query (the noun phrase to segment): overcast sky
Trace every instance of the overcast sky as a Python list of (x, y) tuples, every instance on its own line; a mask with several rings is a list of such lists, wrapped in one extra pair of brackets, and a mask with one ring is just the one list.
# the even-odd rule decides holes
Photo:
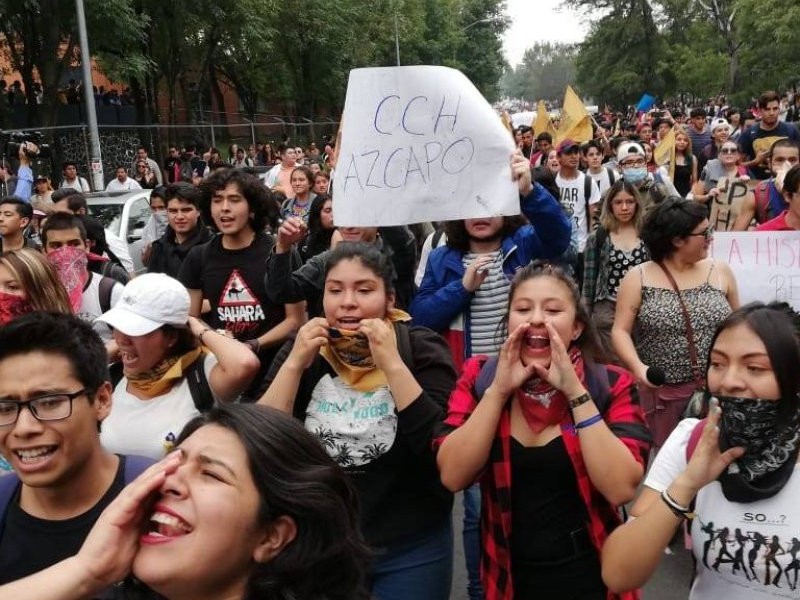
[(537, 41), (578, 42), (583, 40), (586, 33), (586, 27), (581, 21), (578, 14), (573, 11), (559, 8), (563, 0), (507, 0), (507, 13), (511, 20), (511, 24), (504, 37), (504, 50), (506, 58), (511, 65), (515, 66), (520, 62), (525, 50)]

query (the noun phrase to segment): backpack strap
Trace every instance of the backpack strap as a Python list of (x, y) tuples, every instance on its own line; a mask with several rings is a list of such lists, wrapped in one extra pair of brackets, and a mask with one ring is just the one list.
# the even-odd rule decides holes
[(769, 196), (768, 181), (766, 180), (758, 183), (753, 190), (755, 205), (756, 219), (758, 223), (763, 223), (767, 221), (769, 215), (768, 211), (769, 207)]
[(608, 174), (609, 182), (609, 186), (611, 186), (615, 183), (616, 179), (616, 177), (613, 169), (609, 167), (605, 167)]
[(702, 419), (694, 427), (689, 437), (686, 448), (686, 459), (688, 463), (700, 440), (706, 423), (706, 419)]
[(405, 365), (413, 372), (414, 370), (414, 364), (411, 341), (410, 337), (409, 326), (403, 323), (395, 323), (395, 329), (398, 351), (398, 352)]
[(156, 462), (153, 459), (141, 456), (129, 455), (120, 457), (124, 461), (123, 474), (125, 486), (127, 485), (135, 479), (146, 469)]
[(590, 218), (589, 205), (592, 193), (592, 188), (593, 180), (590, 175), (584, 173), (584, 185), (585, 207), (585, 211), (587, 226), (587, 231), (591, 233), (592, 225), (592, 219)]
[(444, 230), (441, 228), (437, 228), (433, 235), (431, 243), (431, 248), (433, 249), (438, 248), (441, 240), (444, 234)]
[(204, 367), (205, 355), (201, 355), (201, 357), (194, 361), (188, 368), (185, 373), (186, 378), (190, 393), (196, 408), (202, 413), (206, 412), (214, 406), (214, 397), (206, 376)]
[(98, 298), (101, 312), (104, 313), (111, 309), (111, 297), (113, 289), (117, 282), (112, 278), (101, 275), (98, 292)]

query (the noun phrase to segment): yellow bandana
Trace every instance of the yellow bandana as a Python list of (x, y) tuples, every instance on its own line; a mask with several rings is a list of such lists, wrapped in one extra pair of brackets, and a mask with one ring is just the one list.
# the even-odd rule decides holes
[(174, 356), (166, 358), (145, 373), (127, 376), (128, 384), (149, 398), (157, 397), (165, 393), (184, 376), (184, 371), (207, 352), (204, 347), (199, 347), (180, 356)]
[[(330, 365), (341, 379), (354, 389), (363, 392), (370, 392), (388, 383), (383, 371), (377, 368), (371, 353), (368, 340), (364, 334), (354, 331), (337, 329), (338, 337), (331, 337), (328, 344), (320, 349), (320, 353)], [(392, 336), (396, 343), (396, 335), (393, 323), (411, 321), (411, 315), (399, 309), (391, 309), (383, 320), (390, 328)]]

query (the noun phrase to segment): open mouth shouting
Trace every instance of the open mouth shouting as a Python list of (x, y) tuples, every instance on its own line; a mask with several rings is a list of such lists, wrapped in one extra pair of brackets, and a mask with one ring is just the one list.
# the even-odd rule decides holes
[(547, 354), (550, 349), (550, 339), (546, 331), (542, 332), (537, 332), (531, 329), (526, 332), (524, 339), (525, 348), (532, 353), (538, 355)]
[(159, 544), (171, 542), (192, 532), (194, 528), (186, 522), (183, 518), (174, 511), (163, 505), (160, 504), (155, 507), (148, 523), (147, 531), (140, 538), (140, 543), (145, 544)]

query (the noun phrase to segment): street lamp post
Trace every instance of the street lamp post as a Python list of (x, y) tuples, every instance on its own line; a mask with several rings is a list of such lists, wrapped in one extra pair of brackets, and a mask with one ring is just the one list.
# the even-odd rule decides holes
[[(471, 28), (477, 25), (487, 23), (493, 23), (496, 19), (493, 17), (487, 17), (475, 21), (462, 28), (459, 32), (459, 34), (462, 34)], [(458, 47), (454, 46), (453, 51), (453, 61), (456, 61), (457, 48)]]
[(100, 141), (96, 113), (91, 70), (91, 56), (89, 50), (83, 0), (76, 0), (76, 17), (80, 44), (84, 94), (90, 138), (91, 155), (90, 160), (92, 183), (92, 187), (95, 191), (104, 189), (104, 182)]
[(397, 66), (401, 66), (400, 53), (399, 39), (398, 26), (398, 19), (397, 12), (395, 12), (394, 15), (395, 44), (396, 46), (396, 58)]

